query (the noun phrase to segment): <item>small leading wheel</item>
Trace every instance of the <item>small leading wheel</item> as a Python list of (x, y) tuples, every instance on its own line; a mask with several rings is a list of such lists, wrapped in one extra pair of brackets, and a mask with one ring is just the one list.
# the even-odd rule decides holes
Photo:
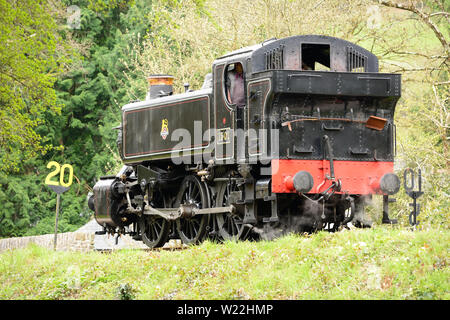
[[(209, 202), (208, 195), (200, 179), (195, 176), (191, 175), (184, 178), (177, 196), (175, 207), (178, 207), (183, 204), (186, 205), (194, 205), (197, 209), (208, 208), (209, 206)], [(188, 245), (200, 243), (205, 237), (209, 221), (209, 215), (202, 214), (187, 218), (181, 218), (176, 220), (176, 228), (179, 236), (183, 243)]]
[[(243, 223), (243, 219), (236, 213), (232, 214), (226, 213), (216, 215), (217, 226), (218, 226), (220, 236), (225, 240), (229, 240), (236, 241), (242, 238), (244, 229)], [(231, 192), (239, 190), (237, 186), (235, 181), (225, 181), (220, 183), (218, 189), (216, 201), (216, 207), (221, 207), (229, 205), (229, 197)]]
[[(143, 242), (150, 248), (155, 248), (163, 246), (167, 242), (170, 229), (170, 222), (162, 217), (153, 215), (143, 215), (139, 221), (139, 226)], [(165, 202), (161, 193), (159, 192), (155, 192), (153, 201), (149, 204), (153, 207), (158, 208), (162, 208), (166, 207)]]

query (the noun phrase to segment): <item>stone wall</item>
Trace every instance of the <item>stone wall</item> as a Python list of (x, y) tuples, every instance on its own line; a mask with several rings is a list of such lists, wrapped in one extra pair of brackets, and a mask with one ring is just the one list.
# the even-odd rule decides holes
[[(81, 251), (86, 252), (92, 250), (94, 247), (94, 238), (95, 234), (82, 232), (69, 232), (65, 233), (61, 233), (57, 235), (57, 250), (70, 251)], [(12, 238), (0, 239), (0, 252), (7, 250), (27, 247), (31, 243), (47, 248), (52, 249), (54, 248), (54, 234), (45, 234), (47, 235), (32, 236)]]
[[(128, 235), (123, 235), (118, 238), (107, 234), (103, 235), (96, 235), (95, 231), (101, 231), (102, 227), (93, 218), (89, 222), (74, 232), (59, 233), (57, 237), (57, 250), (70, 251), (76, 251), (87, 252), (92, 250), (103, 251), (126, 249), (150, 249), (141, 241), (137, 241)], [(7, 250), (22, 248), (26, 247), (31, 243), (53, 250), (54, 242), (54, 234), (23, 237), (0, 239), (0, 252)], [(180, 249), (188, 247), (178, 239), (171, 239), (161, 248), (168, 250)]]

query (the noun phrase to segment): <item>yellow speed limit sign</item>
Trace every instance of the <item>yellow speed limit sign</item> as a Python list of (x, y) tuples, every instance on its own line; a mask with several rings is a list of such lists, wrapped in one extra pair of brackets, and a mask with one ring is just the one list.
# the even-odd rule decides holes
[(53, 169), (46, 177), (45, 182), (49, 187), (57, 193), (62, 193), (68, 190), (71, 185), (73, 181), (73, 167), (69, 164), (65, 164), (61, 166), (58, 162), (54, 161), (50, 161), (47, 165), (47, 169)]
[[(54, 250), (56, 250), (57, 246), (58, 219), (59, 213), (60, 199), (60, 195), (69, 189), (73, 181), (73, 167), (69, 164), (65, 164), (61, 166), (58, 162), (54, 161), (50, 161), (47, 165), (47, 169), (54, 169), (45, 177), (45, 184), (49, 186), (51, 189), (57, 193), (56, 211), (55, 222), (54, 245)], [(59, 179), (57, 178), (59, 174)]]

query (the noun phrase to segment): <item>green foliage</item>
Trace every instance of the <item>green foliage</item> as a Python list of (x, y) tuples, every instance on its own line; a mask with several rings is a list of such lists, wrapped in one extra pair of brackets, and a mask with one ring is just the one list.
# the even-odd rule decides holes
[(115, 147), (116, 143), (117, 132), (111, 129), (120, 123), (120, 107), (129, 101), (125, 95), (126, 91), (121, 84), (124, 68), (123, 64), (130, 60), (124, 53), (128, 42), (139, 33), (143, 33), (149, 27), (144, 22), (146, 1), (140, 1), (130, 4), (125, 1), (76, 1), (71, 3), (77, 5), (81, 8), (81, 28), (77, 30), (67, 31), (72, 33), (72, 37), (81, 43), (86, 42), (92, 43), (88, 54), (79, 63), (79, 67), (69, 71), (61, 77), (56, 84), (59, 99), (64, 106), (58, 125), (56, 140), (60, 140), (65, 147), (64, 157), (78, 167), (78, 175), (90, 184), (101, 175), (110, 173), (119, 166), (119, 158)]
[[(3, 208), (0, 212), (0, 235), (4, 237), (24, 236), (54, 233), (56, 202), (56, 194), (47, 187), (43, 183), (48, 171), (45, 167), (40, 167), (35, 169), (43, 174), (21, 175), (11, 175), (7, 176), (0, 172), (0, 200), (3, 204)], [(87, 221), (91, 214), (85, 204), (86, 193), (76, 181), (69, 191), (61, 195), (60, 212), (58, 227), (58, 232), (66, 232), (75, 231), (81, 225)]]
[(129, 283), (124, 283), (126, 284), (121, 284), (117, 289), (117, 295), (120, 300), (133, 300), (134, 298), (134, 291), (135, 291)]
[(125, 8), (131, 5), (134, 1), (135, 0), (128, 1), (130, 0), (88, 0), (88, 4), (87, 7), (91, 10), (97, 13), (107, 14), (112, 10), (116, 9), (117, 8)]
[(41, 137), (35, 130), (36, 126), (42, 122), (40, 115), (45, 109), (50, 109), (56, 112), (60, 112), (60, 106), (57, 102), (53, 85), (60, 70), (61, 61), (56, 54), (56, 49), (59, 38), (55, 32), (57, 25), (51, 15), (50, 4), (46, 1), (40, 1), (26, 0), (13, 2), (5, 0), (0, 0), (0, 7), (1, 14), (0, 21), (0, 160), (0, 170), (19, 170), (19, 163), (25, 159), (35, 156), (39, 153), (44, 154), (53, 146), (41, 144)]
[[(117, 61), (126, 63), (130, 58), (125, 55), (128, 43), (140, 33), (145, 33), (150, 26), (144, 22), (148, 6), (146, 1), (101, 1), (80, 1), (64, 1), (63, 5), (77, 5), (81, 10), (80, 29), (59, 28), (60, 36), (73, 46), (73, 50), (58, 48), (63, 52), (71, 54), (71, 63), (66, 66), (64, 72), (58, 74), (54, 72), (42, 75), (43, 79), (48, 79), (49, 89), (35, 95), (40, 107), (35, 114), (16, 109), (25, 116), (37, 118), (33, 121), (36, 143), (49, 146), (54, 145), (62, 147), (50, 150), (44, 155), (21, 153), (13, 139), (7, 152), (2, 152), (0, 157), (8, 158), (15, 157), (22, 162), (16, 166), (18, 171), (16, 175), (6, 172), (1, 176), (0, 199), (4, 200), (5, 210), (0, 211), (0, 221), (6, 221), (0, 228), (0, 237), (4, 237), (48, 233), (53, 233), (56, 195), (42, 183), (49, 172), (45, 165), (51, 160), (56, 161), (61, 164), (69, 163), (74, 167), (75, 183), (61, 198), (61, 216), (59, 224), (59, 232), (72, 231), (86, 222), (90, 215), (86, 208), (86, 194), (99, 176), (107, 174), (116, 173), (121, 164), (116, 149), (117, 132), (111, 129), (120, 123), (120, 107), (129, 101), (121, 81), (125, 67)], [(34, 60), (44, 70), (48, 72), (57, 63), (52, 56), (42, 56), (40, 61), (33, 55)], [(36, 6), (36, 16), (43, 19), (45, 8), (30, 0), (28, 4)], [(58, 14), (59, 23), (63, 26), (66, 22), (65, 16), (65, 7)], [(49, 20), (48, 24), (57, 30), (56, 22), (49, 16), (44, 16)], [(9, 134), (14, 134), (10, 127), (1, 127)], [(37, 76), (40, 70), (29, 70), (29, 73)], [(26, 103), (25, 99), (18, 97), (17, 102)], [(50, 103), (61, 108), (47, 107)], [(23, 139), (23, 134), (19, 133), (19, 138)], [(31, 127), (25, 123), (24, 128)], [(17, 126), (18, 131), (23, 126)]]

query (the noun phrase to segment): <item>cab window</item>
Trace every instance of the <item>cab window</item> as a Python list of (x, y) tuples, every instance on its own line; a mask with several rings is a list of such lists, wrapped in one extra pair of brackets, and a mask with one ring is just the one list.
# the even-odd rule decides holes
[(242, 64), (239, 62), (234, 63), (230, 64), (226, 67), (225, 78), (225, 82), (226, 86), (225, 91), (227, 100), (229, 104), (234, 105), (241, 106), (245, 104), (244, 85), (244, 77)]

